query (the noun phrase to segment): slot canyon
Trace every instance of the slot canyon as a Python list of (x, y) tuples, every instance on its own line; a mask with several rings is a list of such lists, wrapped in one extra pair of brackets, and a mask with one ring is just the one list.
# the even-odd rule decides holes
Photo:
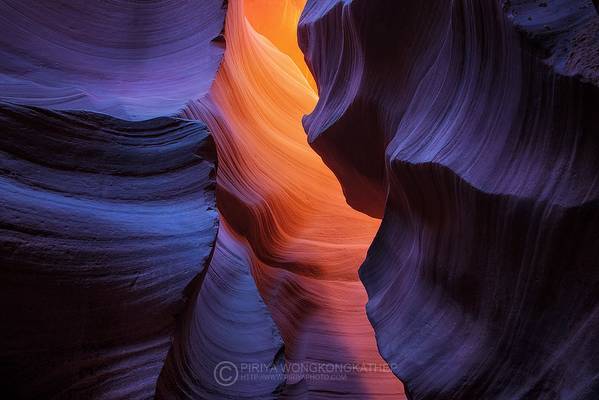
[(598, 399), (599, 386), (599, 3), (589, 0), (151, 0), (46, 1), (0, 0), (0, 293), (3, 329), (0, 338), (0, 378), (6, 399), (394, 399), (425, 400)]

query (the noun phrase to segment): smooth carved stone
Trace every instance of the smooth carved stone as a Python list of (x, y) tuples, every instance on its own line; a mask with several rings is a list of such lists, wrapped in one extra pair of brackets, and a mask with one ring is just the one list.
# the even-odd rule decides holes
[[(228, 259), (248, 260), (255, 284), (285, 344), (286, 380), (278, 398), (326, 399), (337, 396), (356, 399), (403, 399), (403, 387), (386, 365), (378, 353), (373, 331), (365, 312), (366, 294), (357, 272), (380, 222), (349, 207), (334, 175), (307, 143), (300, 119), (316, 105), (317, 96), (306, 74), (307, 69), (302, 57), (298, 57), (296, 26), (302, 0), (230, 1), (226, 24), (227, 52), (209, 97), (190, 103), (184, 117), (205, 121), (214, 135), (219, 157), (217, 198), (222, 221), (241, 240), (234, 246), (227, 245)], [(183, 373), (181, 379), (167, 378), (177, 386), (175, 393), (201, 397), (207, 392), (232, 398), (249, 397), (259, 392), (269, 397), (272, 389), (265, 382), (274, 372), (265, 370), (252, 379), (255, 387), (243, 383), (229, 389), (216, 386), (210, 372), (216, 361), (256, 359), (259, 363), (274, 356), (271, 349), (261, 354), (256, 351), (266, 344), (272, 349), (272, 334), (248, 325), (240, 302), (217, 295), (211, 285), (200, 288), (194, 327), (190, 321), (178, 352), (172, 359)], [(223, 276), (239, 276), (240, 281), (221, 286), (225, 293), (234, 292), (254, 305), (254, 296), (240, 266), (235, 274), (212, 263), (209, 272)], [(230, 319), (238, 322), (237, 337), (221, 338), (222, 332), (235, 326)], [(257, 307), (253, 307), (260, 324), (267, 324), (269, 318)], [(200, 337), (211, 344), (203, 347), (196, 342)], [(246, 353), (240, 355), (239, 346), (246, 344)], [(212, 297), (220, 306), (210, 303), (205, 297)], [(220, 317), (213, 315), (220, 309), (226, 312)], [(187, 342), (193, 343), (186, 355)], [(245, 337), (245, 332), (252, 333), (252, 338)]]
[(7, 104), (0, 104), (0, 296), (2, 311), (0, 342), (0, 378), (5, 395), (14, 398), (67, 398), (138, 399), (151, 397), (170, 344), (176, 316), (182, 309), (183, 290), (202, 269), (212, 253), (218, 224), (214, 191), (215, 184), (214, 147), (206, 128), (202, 123), (169, 118), (161, 118), (139, 122), (129, 122), (98, 114), (79, 112), (58, 112)]
[(365, 212), (384, 216), (383, 222), (359, 274), (369, 294), (368, 315), (377, 335), (378, 349), (406, 385), (411, 399), (596, 399), (599, 395), (597, 341), (599, 322), (599, 202), (599, 91), (594, 68), (569, 68), (568, 63), (583, 59), (586, 66), (597, 66), (599, 41), (587, 41), (584, 47), (566, 53), (560, 50), (577, 37), (593, 37), (598, 18), (588, 0), (576, 13), (558, 0), (535, 5), (533, 16), (552, 18), (555, 43), (532, 41), (530, 35), (514, 24), (514, 10), (533, 4), (527, 1), (446, 1), (402, 2), (390, 0), (318, 1), (309, 1), (300, 20), (299, 40), (320, 90), (320, 102), (304, 122), (311, 143), (340, 179), (350, 204)]
[(201, 97), (210, 88), (224, 51), (222, 37), (226, 0), (82, 1), (61, 0), (39, 1), (3, 0), (0, 4), (0, 100), (61, 110), (79, 109), (105, 113), (125, 119), (139, 120), (176, 114), (188, 101)]
[(157, 399), (212, 399), (219, 400), (224, 398), (247, 399), (275, 399), (285, 381), (283, 341), (269, 311), (261, 298), (251, 273), (251, 258), (243, 240), (235, 235), (223, 223), (219, 231), (215, 252), (210, 265), (198, 280), (189, 289), (191, 299), (157, 385)]

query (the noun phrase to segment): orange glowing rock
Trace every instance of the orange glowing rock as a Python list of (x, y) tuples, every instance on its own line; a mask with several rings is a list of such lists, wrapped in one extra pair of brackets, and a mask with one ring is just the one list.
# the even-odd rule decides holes
[(213, 132), (219, 153), (218, 186), (218, 206), (227, 225), (245, 240), (251, 254), (253, 274), (260, 292), (269, 308), (285, 342), (285, 354), (288, 362), (346, 363), (374, 365), (379, 369), (350, 374), (346, 380), (305, 381), (287, 391), (341, 391), (365, 398), (403, 397), (403, 387), (378, 354), (373, 331), (365, 314), (366, 293), (356, 273), (381, 222), (353, 209), (347, 204), (338, 180), (309, 145), (302, 124), (302, 117), (313, 109), (317, 101), (314, 83), (297, 44), (296, 33), (298, 19), (304, 2), (296, 0), (278, 1), (230, 1), (226, 23), (226, 53), (209, 98), (192, 103), (184, 113), (186, 117), (204, 120)]

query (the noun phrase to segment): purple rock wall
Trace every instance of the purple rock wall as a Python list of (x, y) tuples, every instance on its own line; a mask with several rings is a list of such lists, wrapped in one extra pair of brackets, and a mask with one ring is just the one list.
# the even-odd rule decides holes
[(218, 224), (215, 202), (214, 147), (204, 124), (168, 118), (129, 122), (102, 115), (82, 112), (54, 112), (43, 109), (3, 104), (0, 108), (0, 169), (2, 173), (0, 207), (0, 303), (2, 307), (2, 330), (0, 334), (0, 381), (9, 398), (147, 398), (151, 396), (168, 350), (178, 314), (183, 308), (183, 290), (201, 270), (211, 255)]
[(375, 329), (380, 352), (406, 385), (410, 399), (590, 399), (599, 396), (597, 343), (599, 285), (597, 241), (599, 237), (599, 113), (597, 16), (591, 2), (467, 1), (351, 1), (308, 2), (300, 23), (300, 43), (322, 94), (315, 110), (304, 121), (311, 143), (340, 179), (351, 205), (371, 214), (383, 216), (383, 223), (359, 273), (369, 295), (368, 314)]
[(0, 100), (61, 110), (80, 109), (110, 114), (121, 118), (138, 120), (175, 114), (191, 100), (203, 96), (209, 89), (222, 57), (224, 49), (222, 35), (226, 2), (222, 0), (88, 1), (57, 0), (53, 1), (37, 1), (3, 0), (0, 6)]

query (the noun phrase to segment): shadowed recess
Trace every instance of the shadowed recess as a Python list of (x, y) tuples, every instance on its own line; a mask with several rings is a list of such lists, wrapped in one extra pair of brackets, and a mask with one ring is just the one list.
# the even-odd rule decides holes
[(597, 13), (590, 0), (507, 1), (435, 0), (416, 2), (389, 0), (309, 0), (299, 23), (300, 42), (322, 94), (316, 108), (304, 121), (311, 143), (340, 179), (351, 205), (384, 218), (359, 274), (369, 294), (368, 315), (374, 327), (380, 352), (404, 383), (411, 399), (594, 399), (599, 397), (599, 358), (597, 354), (599, 321), (599, 114)]
[(82, 112), (55, 112), (42, 109), (0, 103), (0, 172), (0, 266), (0, 302), (2, 309), (0, 340), (0, 383), (8, 398), (66, 398), (139, 399), (151, 397), (175, 327), (175, 317), (182, 309), (183, 290), (201, 270), (212, 252), (218, 224), (215, 208), (214, 146), (205, 125), (200, 122), (168, 118), (129, 122), (98, 114)]

